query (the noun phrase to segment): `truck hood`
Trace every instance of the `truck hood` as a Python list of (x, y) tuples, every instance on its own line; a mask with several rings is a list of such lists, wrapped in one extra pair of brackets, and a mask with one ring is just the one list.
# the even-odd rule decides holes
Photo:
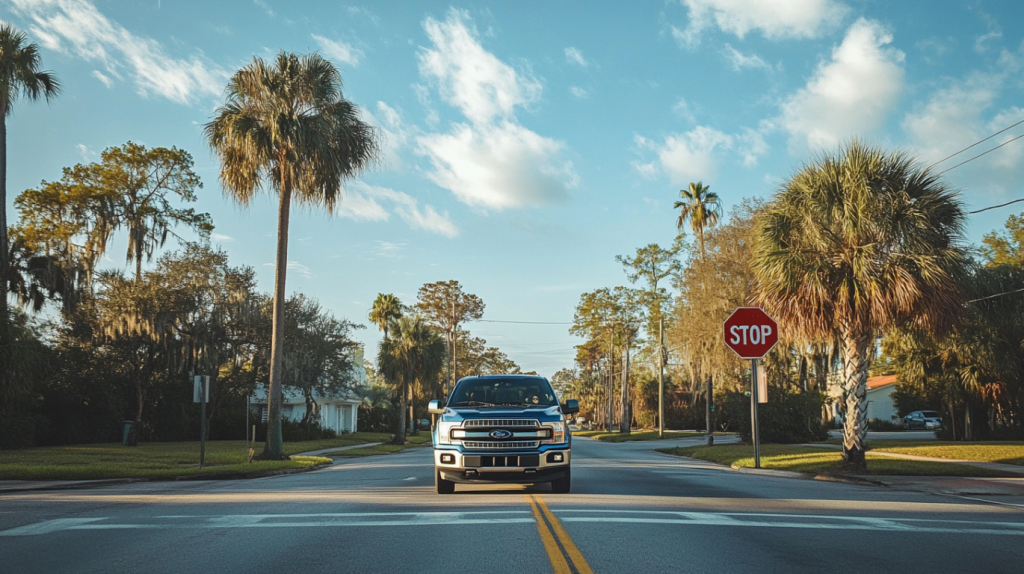
[(555, 422), (564, 420), (558, 405), (545, 408), (527, 408), (507, 406), (479, 408), (475, 407), (448, 407), (441, 416), (441, 420), (448, 422), (459, 422), (472, 419), (501, 419), (516, 418), (534, 419), (543, 422)]

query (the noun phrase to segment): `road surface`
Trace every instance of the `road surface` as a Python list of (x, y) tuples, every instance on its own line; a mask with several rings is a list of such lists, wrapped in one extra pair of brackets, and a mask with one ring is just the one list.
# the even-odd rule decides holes
[(85, 490), (19, 493), (0, 496), (0, 570), (4, 573), (91, 572), (315, 573), (322, 572), (615, 572), (782, 572), (983, 572), (1024, 572), (1024, 497), (945, 494), (758, 475), (656, 453), (652, 443), (607, 444), (578, 438), (574, 444), (573, 493), (553, 496), (547, 487), (459, 487), (455, 495), (442, 497), (433, 493), (431, 457), (427, 448), (378, 457), (344, 460), (321, 471), (244, 481), (149, 482)]

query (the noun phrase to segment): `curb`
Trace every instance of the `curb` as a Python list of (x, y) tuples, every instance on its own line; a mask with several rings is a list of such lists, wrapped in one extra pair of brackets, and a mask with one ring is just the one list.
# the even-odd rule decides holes
[[(107, 486), (143, 482), (147, 482), (151, 479), (143, 478), (120, 478), (116, 479), (107, 479), (76, 481), (70, 481), (60, 484), (43, 485), (35, 486), (27, 485), (23, 487), (0, 487), (0, 494), (36, 491), (61, 490), (84, 489), (97, 488)], [(35, 482), (33, 481), (24, 481), (27, 482)]]
[(773, 477), (843, 483), (865, 486), (888, 486), (882, 482), (869, 479), (859, 476), (846, 476), (829, 474), (825, 473), (815, 474), (806, 473), (795, 471), (788, 471), (769, 469), (756, 469), (748, 467), (742, 467), (734, 464), (729, 467), (735, 471), (746, 474), (754, 474)]
[(322, 463), (312, 466), (294, 469), (286, 469), (270, 471), (244, 472), (233, 473), (213, 474), (206, 475), (202, 474), (181, 476), (174, 477), (173, 481), (214, 480), (243, 480), (302, 473), (321, 469), (332, 465), (333, 463)]

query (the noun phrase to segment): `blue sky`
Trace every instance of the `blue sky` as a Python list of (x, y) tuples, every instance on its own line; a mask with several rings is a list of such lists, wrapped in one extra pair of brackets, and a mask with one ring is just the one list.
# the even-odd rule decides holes
[[(317, 49), (340, 67), (347, 95), (386, 138), (382, 164), (346, 184), (346, 198), (334, 217), (301, 208), (292, 218), (288, 288), (312, 295), (338, 315), (362, 323), (377, 292), (393, 293), (410, 303), (422, 283), (455, 278), (485, 301), (488, 320), (570, 322), (580, 293), (627, 282), (614, 257), (652, 242), (668, 246), (675, 234), (672, 203), (687, 182), (703, 180), (731, 206), (748, 196), (766, 198), (812, 154), (852, 137), (906, 149), (930, 164), (1024, 117), (1024, 3), (1019, 1), (687, 0), (652, 2), (297, 3), (269, 0), (226, 2), (90, 2), (86, 0), (9, 0), (0, 4), (0, 17), (26, 31), (42, 47), (44, 66), (58, 73), (66, 93), (51, 105), (21, 103), (9, 119), (8, 202), (22, 190), (59, 177), (61, 167), (98, 159), (101, 150), (131, 140), (151, 146), (177, 146), (192, 152), (204, 184), (197, 207), (212, 214), (217, 228), (213, 239), (229, 252), (233, 263), (254, 266), (264, 290), (272, 290), (277, 205), (269, 196), (243, 211), (221, 195), (216, 164), (200, 132), (221, 101), (227, 76), (256, 57)], [(564, 325), (473, 324), (469, 328), (509, 354), (525, 369), (547, 375), (571, 365), (576, 342)], [(1023, 196), (1022, 140), (945, 174), (972, 210)], [(975, 242), (1019, 210), (1001, 209), (972, 216), (968, 237)], [(371, 327), (357, 333), (371, 356), (381, 336)], [(974, 149), (980, 152), (1024, 132), (1019, 126)], [(109, 251), (109, 266), (124, 266), (122, 238)]]

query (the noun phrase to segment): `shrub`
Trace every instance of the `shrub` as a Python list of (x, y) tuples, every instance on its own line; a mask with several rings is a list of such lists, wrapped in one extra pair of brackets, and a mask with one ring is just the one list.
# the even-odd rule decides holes
[(906, 429), (903, 425), (895, 422), (876, 418), (868, 420), (868, 429), (872, 431), (881, 432), (901, 431)]
[[(819, 441), (829, 438), (827, 429), (821, 422), (821, 413), (824, 397), (821, 393), (813, 391), (791, 392), (776, 386), (769, 386), (769, 402), (758, 406), (760, 437), (761, 443), (795, 443)], [(720, 429), (726, 428), (738, 432), (743, 440), (752, 441), (750, 417), (750, 396), (742, 392), (724, 392), (716, 396), (716, 427)]]

